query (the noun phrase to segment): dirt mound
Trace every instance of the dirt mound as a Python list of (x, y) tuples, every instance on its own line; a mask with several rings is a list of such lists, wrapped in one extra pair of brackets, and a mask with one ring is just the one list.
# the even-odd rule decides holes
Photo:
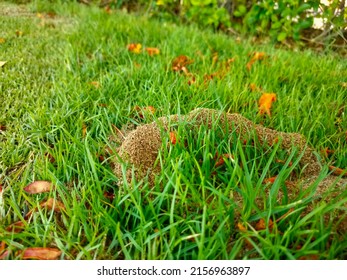
[[(160, 164), (155, 164), (160, 150), (163, 146), (163, 137), (164, 133), (168, 134), (172, 125), (183, 124), (187, 129), (198, 128), (203, 125), (210, 129), (217, 123), (220, 128), (227, 133), (235, 132), (245, 137), (254, 135), (255, 133), (259, 141), (271, 145), (275, 144), (280, 141), (282, 150), (286, 150), (290, 153), (294, 146), (302, 156), (298, 164), (302, 169), (302, 173), (296, 182), (292, 182), (288, 188), (287, 186), (288, 197), (295, 199), (300, 191), (307, 189), (310, 186), (317, 184), (315, 196), (328, 202), (339, 194), (347, 187), (347, 180), (332, 175), (326, 176), (323, 180), (319, 178), (323, 165), (316, 156), (313, 148), (309, 146), (304, 136), (296, 133), (287, 133), (276, 131), (254, 123), (239, 114), (232, 114), (210, 109), (199, 108), (192, 111), (186, 115), (173, 115), (166, 117), (161, 117), (156, 121), (149, 124), (139, 126), (128, 134), (123, 141), (117, 151), (118, 156), (114, 166), (114, 172), (120, 180), (119, 185), (122, 185), (124, 175), (123, 174), (122, 166), (125, 162), (125, 179), (130, 185), (134, 177), (138, 181), (148, 176), (149, 185), (154, 185), (156, 175), (160, 172)], [(235, 193), (234, 201), (241, 207), (243, 200), (241, 194)], [(260, 197), (255, 203), (261, 207), (265, 203)], [(283, 195), (280, 190), (276, 199), (280, 201)], [(309, 206), (305, 212), (307, 213), (313, 209)], [(343, 229), (347, 231), (347, 222)], [(328, 191), (329, 195), (325, 195)]]

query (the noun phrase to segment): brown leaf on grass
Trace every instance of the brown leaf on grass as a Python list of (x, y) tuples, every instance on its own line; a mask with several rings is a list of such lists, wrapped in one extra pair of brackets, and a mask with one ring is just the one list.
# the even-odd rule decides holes
[(49, 199), (41, 203), (40, 206), (49, 210), (52, 210), (56, 212), (62, 212), (60, 211), (65, 210), (65, 207), (63, 203), (59, 201), (54, 199), (55, 198), (49, 198)]
[(0, 196), (2, 194), (3, 190), (3, 186), (4, 185), (0, 184)]
[(175, 131), (170, 131), (169, 136), (171, 144), (174, 145), (177, 143), (177, 132)]
[(239, 231), (243, 232), (247, 232), (247, 230), (245, 226), (240, 222), (237, 223), (237, 229), (238, 227)]
[(7, 129), (5, 125), (1, 125), (0, 123), (0, 133), (2, 131), (6, 131), (6, 129)]
[(2, 253), (5, 249), (6, 245), (4, 241), (1, 241), (0, 246), (0, 253)]
[(154, 114), (156, 110), (153, 106), (139, 107), (141, 106), (135, 106), (134, 109), (138, 114), (141, 119), (143, 119), (145, 114)]
[(318, 260), (321, 258), (317, 255), (311, 254), (312, 255), (307, 255), (299, 257), (298, 261), (299, 260)]
[(195, 84), (196, 84), (196, 77), (193, 75), (188, 74), (192, 77), (187, 81), (189, 82), (187, 82), (189, 86)]
[(221, 166), (225, 164), (225, 159), (229, 159), (233, 160), (234, 159), (233, 155), (229, 154), (225, 154), (219, 155), (217, 152), (214, 158), (216, 160), (215, 167), (217, 167)]
[(54, 163), (56, 161), (54, 157), (48, 152), (47, 151), (44, 155), (48, 160), (50, 163)]
[(346, 169), (342, 169), (334, 166), (329, 166), (329, 170), (332, 171), (332, 175), (333, 173), (336, 177), (337, 176), (347, 177), (347, 171)]
[(38, 180), (40, 181), (36, 181), (26, 186), (24, 189), (27, 193), (34, 194), (46, 192), (50, 192), (52, 190), (53, 186), (51, 182), (47, 181), (42, 181)]
[(264, 185), (265, 184), (270, 183), (274, 183), (277, 177), (278, 176), (272, 176), (274, 177), (267, 178), (263, 180)]
[(23, 36), (23, 31), (19, 30), (15, 30), (17, 31), (15, 33), (17, 37), (19, 37)]
[[(284, 164), (287, 162), (284, 160), (278, 159), (275, 160), (277, 163)], [(292, 161), (290, 161), (288, 165), (288, 166), (292, 166)]]
[(187, 75), (190, 73), (186, 67), (194, 61), (190, 59), (190, 58), (184, 55), (180, 55), (173, 60), (172, 65), (172, 70), (178, 72), (183, 72)]
[(0, 68), (4, 66), (7, 62), (8, 61), (0, 61)]
[(93, 87), (97, 89), (100, 88), (100, 83), (97, 81), (92, 81), (88, 83), (93, 86)]
[(142, 47), (142, 45), (138, 43), (132, 43), (127, 46), (128, 51), (132, 52), (133, 53), (137, 54), (141, 53)]
[(21, 254), (22, 259), (27, 259), (46, 260), (55, 260), (59, 258), (59, 257), (62, 253), (59, 249), (55, 248), (42, 248), (36, 247), (38, 248), (28, 248), (24, 250)]
[(335, 151), (330, 149), (327, 147), (328, 148), (321, 149), (321, 152), (323, 156), (327, 157), (335, 152)]
[(6, 229), (6, 231), (11, 232), (18, 233), (24, 230), (25, 226), (24, 222), (20, 220), (21, 221), (18, 221), (9, 225)]
[(259, 114), (262, 115), (266, 113), (269, 116), (271, 116), (271, 112), (270, 110), (272, 106), (272, 103), (276, 101), (276, 94), (274, 93), (263, 93), (259, 100)]
[(246, 68), (250, 71), (252, 66), (256, 61), (263, 60), (265, 57), (265, 53), (263, 52), (254, 52), (252, 55), (252, 56), (249, 62), (247, 63)]
[(273, 225), (273, 222), (270, 218), (268, 223), (266, 226), (266, 223), (264, 219), (262, 217), (257, 223), (255, 226), (255, 228), (257, 231), (264, 230), (268, 227), (270, 229), (272, 229)]
[(147, 53), (151, 56), (155, 55), (159, 55), (160, 54), (160, 50), (157, 48), (150, 47), (146, 47), (145, 49)]
[(6, 250), (1, 253), (1, 250), (0, 253), (0, 260), (4, 260), (8, 257), (11, 252), (10, 250)]
[(112, 201), (115, 197), (115, 194), (111, 192), (105, 191), (104, 190), (103, 196), (108, 199)]

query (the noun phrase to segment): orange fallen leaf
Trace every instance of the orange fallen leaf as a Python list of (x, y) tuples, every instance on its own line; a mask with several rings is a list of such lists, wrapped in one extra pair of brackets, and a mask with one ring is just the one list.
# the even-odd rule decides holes
[(5, 259), (9, 256), (10, 252), (10, 250), (6, 250), (0, 254), (0, 260), (4, 260)]
[(188, 69), (186, 67), (194, 61), (190, 59), (190, 58), (184, 55), (180, 55), (173, 60), (172, 65), (172, 70), (174, 71), (181, 72), (181, 71), (187, 74), (189, 73)]
[(48, 160), (50, 163), (54, 163), (56, 161), (54, 157), (48, 152), (47, 151), (44, 155)]
[(115, 194), (111, 192), (105, 191), (104, 190), (103, 196), (108, 199), (112, 201), (115, 197)]
[(49, 192), (52, 190), (53, 186), (51, 182), (47, 181), (42, 181), (38, 180), (40, 181), (36, 181), (28, 185), (24, 188), (25, 191), (31, 194), (43, 193), (44, 192)]
[(24, 230), (25, 226), (25, 225), (23, 221), (17, 221), (17, 222), (10, 224), (6, 229), (6, 231), (11, 232), (18, 233)]
[(100, 88), (100, 83), (97, 81), (92, 81), (90, 82), (88, 83), (97, 89)]
[(145, 49), (150, 56), (157, 55), (161, 54), (160, 53), (160, 50), (158, 48), (148, 47)]
[(263, 52), (254, 52), (253, 55), (248, 63), (247, 62), (246, 68), (250, 71), (252, 66), (254, 63), (255, 62), (259, 60), (263, 60), (265, 57), (265, 53)]
[(40, 206), (49, 210), (52, 210), (56, 212), (62, 212), (60, 211), (65, 210), (65, 207), (63, 203), (59, 201), (54, 199), (55, 198), (49, 198), (49, 199), (41, 203)]
[(188, 81), (188, 85), (191, 85), (196, 83), (196, 77), (192, 75), (190, 79)]
[(143, 107), (135, 106), (134, 108), (138, 113), (139, 117), (143, 119), (144, 117), (144, 113), (147, 113), (154, 114), (156, 110), (153, 106), (149, 106)]
[(332, 173), (336, 176), (340, 176), (345, 177), (347, 176), (347, 170), (343, 169), (333, 166), (329, 166), (329, 170), (333, 172)]
[(0, 184), (0, 196), (2, 194), (3, 190), (3, 186), (4, 185)]
[(328, 148), (323, 148), (325, 149), (321, 149), (321, 153), (325, 156), (327, 157), (328, 156), (334, 153), (334, 150), (332, 150)]
[(177, 142), (177, 133), (174, 131), (170, 131), (169, 136), (171, 144), (175, 145)]
[(28, 248), (26, 249), (21, 253), (22, 259), (27, 259), (46, 260), (55, 260), (59, 258), (59, 257), (62, 253), (59, 249), (55, 248), (42, 248), (36, 247), (38, 248)]
[(6, 244), (5, 243), (4, 241), (1, 241), (0, 249), (0, 253), (2, 253), (5, 249)]
[(270, 110), (272, 106), (272, 103), (276, 101), (276, 94), (274, 93), (263, 93), (259, 100), (259, 111), (260, 115), (263, 115), (265, 113), (269, 116), (271, 116), (271, 114)]
[(217, 153), (215, 157), (216, 160), (215, 167), (218, 167), (225, 164), (225, 159), (233, 159), (233, 156), (230, 154), (223, 154), (219, 156), (218, 153)]
[(137, 54), (141, 53), (142, 47), (142, 45), (138, 43), (132, 43), (128, 45), (127, 48), (129, 51)]
[(247, 232), (247, 231), (246, 227), (241, 223), (239, 222), (238, 221), (237, 226), (239, 230), (239, 231), (243, 232)]
[(273, 226), (273, 222), (270, 218), (267, 226), (266, 223), (264, 219), (262, 217), (257, 223), (255, 226), (255, 229), (259, 231), (260, 230), (264, 230), (268, 227), (270, 229), (272, 229)]
[(277, 177), (278, 176), (273, 176), (275, 177), (269, 177), (271, 178), (264, 179), (263, 183), (265, 184), (270, 183), (274, 183)]
[[(284, 160), (278, 159), (274, 160), (278, 163), (284, 164), (287, 162)], [(288, 166), (292, 166), (292, 161), (290, 161), (288, 165)]]

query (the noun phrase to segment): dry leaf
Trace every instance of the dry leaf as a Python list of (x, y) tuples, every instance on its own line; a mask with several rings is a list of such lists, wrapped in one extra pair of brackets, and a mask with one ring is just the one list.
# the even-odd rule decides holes
[(323, 148), (325, 149), (321, 149), (321, 153), (326, 157), (327, 157), (335, 152), (333, 151), (335, 150), (330, 150), (329, 148)]
[(265, 113), (269, 116), (271, 116), (271, 114), (270, 110), (272, 106), (272, 103), (276, 101), (276, 94), (274, 93), (263, 93), (259, 100), (259, 111), (260, 115), (263, 115)]
[(0, 123), (0, 131), (6, 131), (6, 129), (7, 129), (5, 125), (1, 125)]
[(5, 43), (6, 40), (4, 38), (0, 38), (0, 44)]
[(145, 49), (150, 56), (157, 55), (161, 54), (160, 53), (159, 49), (157, 48), (148, 47)]
[(333, 166), (329, 166), (329, 170), (333, 172), (331, 173), (335, 175), (335, 176), (339, 176), (346, 177), (347, 175), (347, 170), (343, 169)]
[(24, 230), (25, 226), (24, 222), (20, 221), (16, 221), (18, 222), (13, 223), (6, 228), (6, 231), (11, 232), (18, 233)]
[(115, 194), (107, 191), (104, 191), (103, 196), (108, 199), (112, 201), (115, 197)]
[(263, 60), (265, 56), (265, 53), (263, 52), (254, 52), (252, 57), (248, 63), (247, 62), (246, 68), (250, 71), (252, 66), (254, 63), (255, 62), (259, 60)]
[(100, 88), (100, 83), (97, 81), (93, 81), (91, 82), (88, 83), (97, 89)]
[(215, 158), (216, 161), (215, 166), (216, 167), (218, 167), (225, 164), (225, 159), (232, 159), (232, 160), (234, 159), (232, 155), (230, 154), (223, 154), (219, 156), (217, 152)]
[(65, 207), (63, 203), (59, 201), (54, 199), (55, 198), (49, 198), (48, 200), (41, 203), (40, 206), (49, 210), (54, 210), (56, 212), (62, 212), (60, 211), (65, 210)]
[(27, 259), (46, 260), (54, 260), (58, 259), (62, 252), (58, 249), (54, 248), (27, 248), (21, 253), (22, 259)]
[(0, 68), (4, 66), (7, 62), (8, 61), (0, 61)]
[(188, 69), (186, 67), (194, 61), (184, 55), (180, 55), (173, 60), (172, 65), (172, 70), (174, 71), (181, 72), (181, 71), (188, 75), (189, 73)]
[(53, 186), (51, 182), (47, 181), (36, 181), (28, 185), (24, 188), (25, 191), (31, 194), (43, 193), (44, 192), (49, 192), (52, 190)]
[[(265, 220), (262, 217), (257, 223), (255, 226), (255, 228), (257, 231), (266, 229), (267, 228)], [(268, 228), (271, 229), (272, 229), (273, 225), (273, 223), (271, 219), (269, 219)]]
[(269, 177), (271, 178), (264, 179), (263, 183), (265, 184), (270, 183), (274, 183), (277, 177), (278, 176), (273, 176), (275, 177)]
[(175, 131), (170, 131), (169, 136), (171, 144), (175, 145), (177, 142), (177, 132)]
[(4, 251), (4, 252), (0, 254), (0, 260), (4, 260), (5, 259), (9, 256), (10, 252), (10, 250), (8, 250)]
[(238, 221), (237, 226), (239, 230), (239, 231), (243, 232), (247, 232), (247, 230), (245, 226), (243, 226), (243, 224), (239, 222)]
[(4, 185), (0, 184), (0, 196), (2, 194), (3, 190), (3, 186)]
[(128, 45), (127, 48), (129, 51), (137, 54), (141, 53), (142, 47), (142, 45), (138, 43), (132, 43)]
[(153, 114), (154, 114), (156, 110), (153, 106), (149, 106), (143, 107), (136, 106), (135, 105), (134, 110), (138, 112), (139, 117), (142, 119), (144, 118), (144, 114), (148, 113)]
[[(276, 159), (275, 161), (278, 163), (284, 164), (287, 162), (284, 160)], [(288, 166), (292, 166), (292, 161), (290, 161), (288, 165)]]

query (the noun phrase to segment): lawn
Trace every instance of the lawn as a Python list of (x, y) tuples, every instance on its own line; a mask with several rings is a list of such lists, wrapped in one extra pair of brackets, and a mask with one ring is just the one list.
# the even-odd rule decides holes
[[(328, 51), (319, 53), (314, 50), (290, 49), (249, 39), (228, 36), (190, 26), (181, 26), (152, 19), (145, 15), (130, 15), (121, 11), (111, 11), (79, 4), (49, 4), (45, 1), (36, 1), (32, 4), (18, 6), (9, 2), (0, 3), (0, 61), (6, 62), (0, 70), (0, 258), (18, 259), (31, 257), (34, 248), (49, 248), (41, 254), (48, 252), (62, 259), (347, 259), (347, 192), (345, 184), (332, 196), (327, 191), (317, 196), (317, 184), (331, 173), (329, 166), (347, 169), (347, 59)], [(320, 174), (310, 186), (293, 196), (285, 195), (293, 185), (285, 183), (293, 176), (300, 177), (303, 168), (299, 164), (300, 154), (292, 148), (289, 153), (278, 145), (269, 145), (254, 139), (244, 139), (235, 132), (228, 136), (216, 124), (210, 129), (203, 126), (192, 129), (180, 124), (176, 129), (175, 140), (167, 138), (158, 160), (161, 168), (153, 186), (147, 179), (127, 182), (125, 176), (116, 176), (113, 171), (119, 145), (119, 133), (173, 114), (185, 115), (198, 106), (240, 114), (253, 122), (278, 131), (303, 134), (323, 166)], [(258, 104), (263, 93), (276, 93), (270, 114), (260, 114)], [(36, 181), (49, 181), (53, 186), (48, 192), (32, 193), (25, 187)], [(178, 71), (174, 71), (173, 62), (180, 54), (190, 61)], [(284, 193), (283, 199), (278, 200), (273, 197), (281, 189)], [(233, 197), (240, 194), (244, 203), (239, 206)], [(218, 154), (231, 155), (219, 164)], [(149, 54), (147, 48), (158, 48), (159, 54)], [(128, 47), (133, 43), (141, 44), (139, 51)]]

